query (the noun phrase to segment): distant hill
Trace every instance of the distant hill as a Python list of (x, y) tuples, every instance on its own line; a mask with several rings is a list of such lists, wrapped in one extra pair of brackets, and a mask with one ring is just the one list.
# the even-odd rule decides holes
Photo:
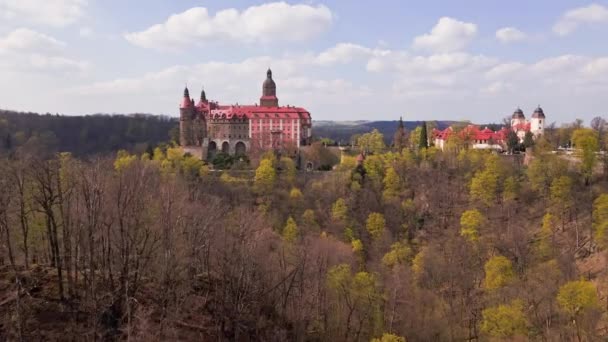
[[(381, 132), (385, 138), (385, 142), (389, 144), (398, 126), (398, 121), (313, 121), (313, 135), (317, 138), (321, 137), (325, 138), (329, 138), (343, 144), (349, 143), (351, 137), (356, 134), (361, 134), (369, 132), (374, 128)], [(412, 130), (421, 125), (423, 121), (404, 121), (404, 126), (408, 131)], [(455, 121), (443, 121), (435, 121), (438, 129), (443, 129), (457, 122)]]
[(69, 116), (54, 114), (39, 114), (0, 110), (0, 150), (13, 150), (21, 146), (28, 148), (39, 153), (61, 151), (70, 152), (78, 156), (88, 156), (113, 152), (122, 149), (126, 149), (131, 151), (142, 152), (156, 146), (161, 143), (169, 141), (176, 136), (179, 123), (177, 119), (166, 116), (143, 114), (119, 115), (99, 114), (80, 116)]

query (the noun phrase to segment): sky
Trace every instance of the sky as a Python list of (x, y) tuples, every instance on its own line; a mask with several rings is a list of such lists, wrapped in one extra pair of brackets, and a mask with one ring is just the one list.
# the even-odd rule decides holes
[(125, 0), (0, 0), (0, 109), (72, 115), (99, 113), (149, 113), (176, 116), (185, 84), (196, 99), (204, 87), (208, 98), (224, 104), (253, 104), (258, 102), (267, 68), (272, 68), (280, 104), (301, 106), (309, 110), (314, 120), (396, 120), (401, 116), (406, 120), (469, 120), (480, 123), (499, 122), (519, 106), (529, 117), (538, 104), (542, 106), (549, 122), (566, 123), (580, 117), (587, 123), (595, 116), (608, 116), (608, 1), (550, 0), (412, 0), (265, 2), (259, 1)]

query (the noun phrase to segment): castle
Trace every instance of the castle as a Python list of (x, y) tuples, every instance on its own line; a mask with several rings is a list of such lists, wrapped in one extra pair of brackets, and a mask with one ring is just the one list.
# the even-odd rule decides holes
[[(477, 149), (492, 149), (501, 151), (506, 149), (507, 138), (511, 130), (515, 133), (520, 143), (524, 143), (523, 142), (527, 133), (531, 133), (534, 139), (543, 134), (546, 117), (542, 108), (538, 106), (531, 116), (531, 120), (526, 120), (524, 112), (518, 107), (511, 116), (510, 125), (510, 129), (505, 127), (498, 131), (494, 131), (486, 127), (482, 129), (474, 125), (469, 125), (458, 133), (462, 139), (470, 142), (472, 148)], [(448, 139), (455, 132), (451, 126), (443, 130), (433, 130), (432, 134), (434, 140), (435, 146), (443, 150)]]
[(231, 155), (246, 155), (256, 151), (280, 150), (295, 154), (301, 146), (310, 144), (312, 135), (312, 121), (310, 113), (305, 108), (290, 106), (280, 106), (276, 94), (276, 84), (272, 77), (272, 71), (268, 69), (266, 78), (262, 87), (262, 94), (259, 104), (249, 105), (223, 105), (207, 99), (205, 91), (201, 90), (201, 95), (198, 104), (190, 97), (188, 87), (185, 88), (180, 107), (180, 144), (184, 151), (204, 160), (212, 160), (218, 152), (222, 152)]

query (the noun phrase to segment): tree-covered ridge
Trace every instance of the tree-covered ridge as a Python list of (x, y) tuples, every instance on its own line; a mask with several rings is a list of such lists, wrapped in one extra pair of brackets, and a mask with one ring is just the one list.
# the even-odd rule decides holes
[(50, 329), (67, 339), (191, 340), (402, 341), (509, 340), (585, 341), (606, 339), (607, 257), (608, 177), (597, 150), (603, 144), (598, 131), (578, 128), (571, 131), (578, 148), (573, 155), (552, 153), (551, 143), (541, 138), (524, 155), (498, 155), (453, 143), (444, 152), (421, 143), (422, 129), (411, 132), (404, 149), (387, 148), (378, 130), (361, 136), (359, 144), (366, 157), (344, 156), (333, 172), (309, 173), (296, 170), (294, 160), (266, 153), (252, 172), (237, 170), (211, 172), (206, 164), (174, 148), (158, 148), (139, 154), (123, 151), (104, 158), (80, 159), (64, 152), (47, 158), (24, 151), (0, 160), (0, 256), (1, 306), (0, 337), (9, 340), (52, 340)]
[(176, 119), (165, 116), (148, 115), (144, 114), (120, 115), (110, 115), (102, 114), (82, 116), (71, 116), (47, 114), (24, 113), (0, 110), (0, 150), (16, 150), (20, 148), (24, 149), (37, 150), (44, 148), (43, 152), (70, 152), (77, 156), (84, 156), (109, 153), (124, 149), (141, 153), (162, 143), (174, 140), (177, 133), (178, 123)]

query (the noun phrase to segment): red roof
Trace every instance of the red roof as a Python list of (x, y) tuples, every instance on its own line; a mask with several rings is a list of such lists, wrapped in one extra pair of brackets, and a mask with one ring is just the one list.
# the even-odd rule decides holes
[(519, 123), (513, 126), (513, 127), (515, 130), (516, 131), (530, 131), (531, 127), (531, 123), (529, 122), (525, 122), (527, 123)]
[[(479, 126), (469, 125), (459, 132), (459, 135), (463, 138), (467, 138), (473, 140), (482, 140), (486, 141), (491, 139), (497, 142), (504, 141), (508, 133), (508, 128), (503, 128), (498, 131), (493, 131), (487, 127), (480, 131)], [(443, 140), (447, 140), (452, 133), (453, 135), (453, 131), (452, 127), (448, 127), (442, 131), (440, 130), (434, 129), (432, 135), (437, 139)]]
[(276, 107), (254, 106), (249, 105), (247, 106), (236, 105), (234, 106), (219, 106), (215, 109), (211, 109), (209, 116), (215, 118), (225, 118), (230, 119), (234, 117), (238, 118), (257, 119), (266, 119), (264, 118), (273, 119), (310, 119), (310, 113), (304, 109), (299, 107)]

